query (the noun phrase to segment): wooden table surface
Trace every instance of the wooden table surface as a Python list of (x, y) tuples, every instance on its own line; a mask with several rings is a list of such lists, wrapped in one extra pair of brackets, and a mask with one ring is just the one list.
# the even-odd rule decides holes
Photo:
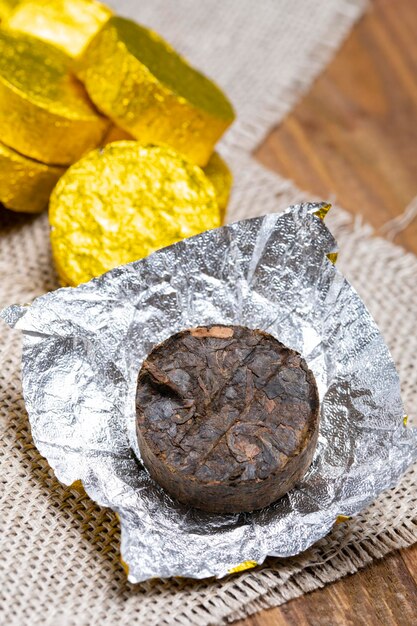
[[(417, 0), (373, 0), (367, 14), (354, 29), (334, 60), (314, 85), (310, 92), (280, 126), (271, 133), (256, 155), (264, 165), (293, 180), (299, 187), (325, 199), (332, 198), (349, 211), (360, 215), (380, 233), (384, 232), (383, 225), (400, 214), (417, 194)], [(412, 626), (417, 623), (417, 544), (411, 548), (395, 552), (356, 574), (276, 608), (262, 612), (235, 624), (240, 626)], [(417, 254), (417, 218), (395, 237), (395, 242)]]

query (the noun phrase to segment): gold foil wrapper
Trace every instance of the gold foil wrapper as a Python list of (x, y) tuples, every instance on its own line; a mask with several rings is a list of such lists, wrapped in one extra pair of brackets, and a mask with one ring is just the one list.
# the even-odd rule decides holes
[(67, 165), (75, 161), (87, 152), (100, 144), (109, 126), (108, 120), (98, 114), (86, 95), (83, 87), (69, 72), (71, 61), (67, 54), (38, 39), (3, 29), (0, 33), (0, 136), (2, 142), (25, 156), (50, 164)]
[(221, 215), (222, 223), (224, 220), (233, 182), (233, 176), (227, 164), (217, 152), (214, 152), (206, 166), (202, 169), (214, 186)]
[(37, 37), (62, 49), (70, 56), (76, 57), (83, 51), (92, 38), (111, 16), (112, 12), (109, 8), (94, 0), (21, 0), (15, 10), (10, 11), (6, 17), (4, 25), (13, 30)]
[(321, 219), (324, 220), (327, 214), (332, 207), (333, 206), (329, 203), (325, 203), (323, 202), (320, 207), (314, 214)]
[[(229, 199), (233, 182), (233, 176), (227, 164), (221, 156), (215, 151), (210, 158), (206, 166), (202, 169), (212, 183), (214, 187), (221, 216), (222, 224), (224, 220)], [(112, 126), (103, 141), (103, 146), (119, 141), (137, 141), (131, 135), (122, 129), (116, 126)]]
[(49, 166), (27, 158), (0, 143), (0, 203), (7, 208), (17, 212), (38, 213), (46, 208), (52, 190), (60, 177), (65, 172), (64, 168)]
[(122, 129), (114, 125), (112, 125), (108, 132), (103, 140), (103, 147), (111, 143), (119, 141), (136, 141), (134, 137), (133, 137), (128, 133)]
[(20, 1), (18, 0), (0, 0), (0, 22), (3, 28), (4, 22), (16, 8), (20, 3)]
[(244, 561), (238, 565), (230, 569), (229, 569), (228, 573), (231, 574), (237, 573), (251, 569), (257, 566), (259, 564), (255, 561)]
[(51, 243), (57, 271), (63, 284), (75, 286), (120, 265), (139, 259), (162, 247), (220, 225), (220, 214), (213, 185), (198, 166), (193, 165), (180, 154), (165, 146), (144, 146), (132, 140), (113, 143), (101, 150), (94, 151), (68, 169), (57, 185), (51, 197), (50, 204)]
[(234, 119), (234, 112), (230, 103), (220, 89), (206, 77), (193, 68), (160, 37), (155, 33), (129, 20), (113, 16), (93, 39), (77, 63), (77, 73), (97, 107), (118, 125), (143, 143), (162, 143), (171, 146), (199, 165), (206, 165), (217, 141)]

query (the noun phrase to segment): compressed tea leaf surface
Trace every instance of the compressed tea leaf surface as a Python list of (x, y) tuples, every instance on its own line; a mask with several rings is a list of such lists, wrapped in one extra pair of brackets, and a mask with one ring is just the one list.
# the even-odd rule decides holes
[(290, 490), (304, 474), (312, 459), (317, 439), (319, 401), (315, 380), (302, 357), (279, 342), (268, 333), (237, 326), (216, 326), (197, 328), (177, 333), (153, 350), (142, 366), (138, 380), (137, 394), (138, 436), (141, 455), (152, 477), (181, 502), (209, 511), (225, 513), (252, 510), (268, 505)]

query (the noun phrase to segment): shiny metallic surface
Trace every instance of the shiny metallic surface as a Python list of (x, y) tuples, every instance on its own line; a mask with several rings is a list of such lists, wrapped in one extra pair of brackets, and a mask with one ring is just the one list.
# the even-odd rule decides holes
[(214, 145), (233, 121), (235, 116), (232, 106), (219, 87), (194, 68), (157, 34), (129, 20), (119, 17), (112, 17), (97, 34), (77, 61), (76, 72), (95, 105), (117, 125), (143, 143), (163, 143), (172, 147), (200, 166), (206, 165), (213, 151)]
[(190, 163), (180, 154), (165, 146), (144, 146), (135, 141), (121, 141), (109, 144), (105, 148), (93, 151), (68, 169), (55, 188), (51, 196), (49, 210), (52, 250), (57, 271), (63, 285), (76, 286), (117, 266), (145, 257), (155, 250), (170, 245), (179, 240), (219, 226), (221, 222), (214, 186), (199, 167)]
[(108, 7), (95, 0), (21, 0), (6, 18), (3, 25), (13, 30), (31, 35), (48, 42), (59, 48), (63, 49), (68, 55), (75, 57), (79, 55), (88, 44), (91, 39), (110, 17), (113, 13)]
[[(158, 576), (221, 577), (231, 570), (237, 571), (243, 562), (260, 563), (269, 555), (285, 557), (297, 554), (325, 535), (340, 516), (353, 516), (365, 507), (383, 490), (395, 484), (401, 474), (417, 456), (417, 431), (404, 426), (399, 380), (392, 358), (376, 325), (357, 294), (326, 255), (336, 250), (335, 240), (317, 214), (323, 206), (307, 204), (291, 207), (283, 213), (241, 221), (185, 240), (134, 263), (116, 269), (75, 289), (61, 289), (38, 298), (30, 307), (12, 306), (2, 314), (9, 324), (24, 331), (23, 388), (35, 444), (53, 468), (59, 480), (68, 485), (80, 479), (91, 499), (118, 512), (122, 528), (122, 555), (132, 582)], [(210, 515), (179, 505), (152, 481), (140, 463), (135, 433), (135, 394), (137, 374), (146, 355), (157, 344), (179, 330), (212, 323), (239, 324), (265, 330), (288, 346), (302, 353), (316, 377), (321, 401), (321, 421), (318, 445), (312, 465), (299, 485), (275, 504), (250, 514)]]
[[(213, 152), (206, 166), (202, 169), (211, 182), (215, 189), (218, 206), (221, 214), (221, 222), (223, 223), (225, 216), (233, 184), (233, 175), (228, 165), (218, 152)], [(131, 135), (116, 126), (112, 126), (103, 141), (103, 147), (111, 143), (119, 141), (135, 140)]]
[(65, 172), (65, 168), (50, 166), (25, 157), (4, 145), (0, 142), (0, 202), (9, 209), (17, 212), (36, 213), (43, 211), (47, 207), (50, 194), (59, 179)]
[(3, 23), (16, 8), (20, 3), (20, 1), (18, 0), (0, 0), (0, 21), (3, 25)]
[(203, 169), (204, 172), (212, 183), (215, 189), (218, 205), (221, 212), (221, 220), (224, 220), (229, 199), (233, 183), (233, 176), (225, 160), (215, 151), (211, 156), (207, 164)]
[(72, 60), (65, 53), (51, 45), (33, 37), (4, 29), (0, 31), (0, 141), (25, 156), (53, 165), (67, 165), (75, 161), (87, 152), (101, 144), (110, 124), (103, 116), (99, 115), (87, 96), (83, 87), (74, 78), (71, 73)]

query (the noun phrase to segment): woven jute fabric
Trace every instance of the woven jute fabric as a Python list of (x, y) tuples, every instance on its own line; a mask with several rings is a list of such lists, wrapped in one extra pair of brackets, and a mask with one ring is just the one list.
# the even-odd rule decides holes
[[(352, 572), (395, 549), (417, 541), (417, 467), (411, 468), (395, 489), (381, 495), (373, 505), (350, 522), (336, 526), (333, 532), (304, 554), (287, 560), (269, 559), (263, 566), (220, 580), (152, 580), (135, 586), (128, 583), (119, 559), (119, 526), (114, 512), (99, 507), (79, 491), (62, 486), (33, 444), (21, 392), (20, 373), (20, 334), (0, 323), (0, 458), (1, 463), (0, 522), (0, 623), (15, 626), (72, 626), (134, 624), (146, 626), (223, 624), (269, 606), (277, 605)], [(271, 125), (278, 122), (327, 61), (363, 8), (361, 1), (318, 1), (305, 13), (306, 2), (295, 0), (255, 3), (242, 0), (223, 3), (160, 2), (140, 2), (144, 13), (132, 9), (133, 3), (121, 2), (122, 9), (158, 29), (221, 81), (241, 110), (241, 122), (223, 143), (222, 150), (232, 164), (237, 179), (229, 213), (229, 220), (276, 211), (307, 198), (289, 182), (273, 175), (252, 161), (249, 153)], [(412, 414), (417, 403), (417, 373), (415, 368), (417, 303), (417, 258), (373, 234), (372, 229), (335, 207), (326, 220), (338, 239), (341, 251), (338, 264), (368, 305), (384, 335), (399, 369), (406, 407)], [(14, 215), (0, 209), (0, 306), (29, 302), (35, 297), (58, 286), (51, 260), (47, 216), (30, 217)], [(244, 40), (241, 57), (233, 58), (234, 38)], [(241, 75), (246, 88), (232, 87)], [(253, 93), (247, 73), (253, 75)], [(263, 5), (267, 14), (257, 17)]]

